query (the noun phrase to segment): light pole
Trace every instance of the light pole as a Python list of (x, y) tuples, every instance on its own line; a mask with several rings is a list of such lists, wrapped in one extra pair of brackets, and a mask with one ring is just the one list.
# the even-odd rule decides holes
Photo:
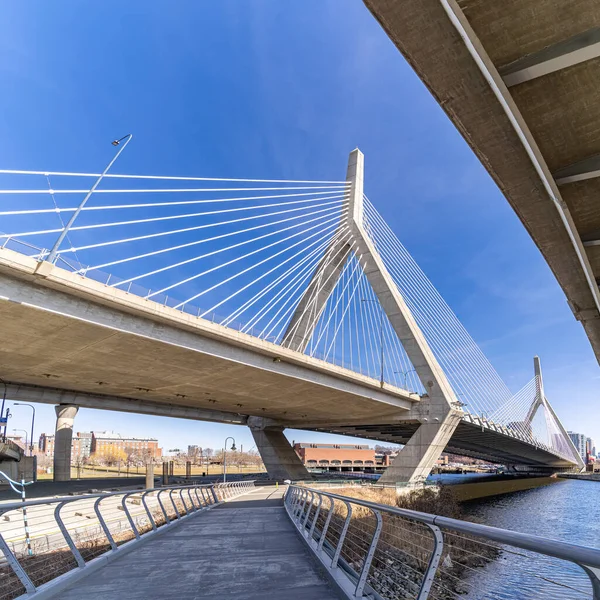
[(226, 454), (227, 448), (226, 450), (227, 441), (231, 438), (232, 442), (231, 450), (234, 451), (236, 450), (235, 441), (234, 437), (228, 436), (225, 440), (223, 450), (223, 481), (225, 484), (226, 480)]
[(4, 440), (6, 436), (7, 423), (8, 419), (8, 413), (5, 417), (4, 408), (6, 400), (7, 390), (7, 386), (4, 380), (0, 379), (0, 383), (3, 385), (3, 389), (2, 402), (0, 410), (0, 436), (2, 433), (2, 425), (4, 425), (3, 438)]
[(103, 178), (132, 138), (132, 134), (127, 134), (127, 135), (118, 140), (114, 140), (112, 143), (113, 146), (119, 146), (122, 141), (126, 140), (125, 142), (96, 181), (93, 186), (73, 213), (73, 214), (63, 229), (45, 260), (52, 263), (55, 259), (61, 244), (68, 233), (71, 227), (81, 211), (102, 180)]
[(380, 382), (380, 387), (383, 388), (384, 386), (384, 345), (383, 322), (384, 310), (378, 300), (366, 299), (361, 299), (362, 302), (373, 302), (379, 305), (380, 309), (380, 343), (381, 359)]
[(34, 455), (33, 454), (33, 447), (34, 431), (35, 411), (35, 407), (32, 405), (27, 403), (23, 403), (15, 402), (14, 405), (17, 406), (27, 406), (31, 408), (32, 410), (32, 417), (31, 428), (30, 443), (29, 447), (30, 451), (30, 456)]
[(27, 449), (28, 442), (27, 431), (23, 429), (13, 429), (14, 432), (20, 431), (25, 433), (25, 446)]
[(405, 371), (397, 371), (394, 373), (398, 373), (402, 375), (403, 375), (403, 380), (405, 389), (407, 389), (409, 388), (406, 388), (407, 382), (407, 375), (412, 372), (418, 373), (417, 372), (415, 368)]

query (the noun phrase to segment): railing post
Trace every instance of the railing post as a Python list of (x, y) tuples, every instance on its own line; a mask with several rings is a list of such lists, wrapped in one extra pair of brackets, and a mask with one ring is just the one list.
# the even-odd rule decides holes
[(301, 524), (304, 516), (304, 512), (306, 508), (308, 501), (308, 490), (305, 489), (303, 492), (303, 501), (302, 506), (300, 510), (299, 517), (299, 521)]
[(342, 548), (348, 529), (352, 515), (352, 508), (349, 502), (345, 501), (344, 502), (347, 508), (347, 516), (333, 557), (331, 567), (335, 570), (338, 566), (338, 562), (339, 558)]
[(318, 503), (309, 533), (309, 538), (312, 542), (313, 535), (317, 521), (318, 518), (320, 513), (322, 502), (322, 494), (321, 494), (317, 492), (318, 496)]
[(153, 531), (156, 531), (157, 528), (153, 517), (146, 502), (146, 495), (151, 491), (149, 490), (148, 490), (143, 493), (142, 494), (142, 503), (145, 509), (152, 527)]
[(170, 519), (160, 497), (161, 493), (167, 490), (160, 490), (157, 494), (157, 500), (165, 518), (165, 523), (167, 526), (170, 522)]
[(133, 531), (134, 535), (136, 539), (140, 539), (140, 535), (138, 531), (134, 521), (126, 505), (126, 500), (129, 496), (133, 494), (133, 492), (124, 495), (122, 499), (122, 503), (121, 504)]
[(191, 511), (194, 512), (197, 510), (193, 499), (191, 495), (191, 488), (187, 487), (189, 488), (186, 488), (187, 493), (191, 506)]
[(176, 505), (175, 501), (173, 499), (172, 495), (175, 490), (171, 488), (168, 492), (169, 496), (170, 499), (176, 515), (176, 518), (180, 520), (181, 516), (179, 513), (179, 510)]
[(600, 569), (595, 569), (582, 564), (577, 563), (585, 572), (589, 578), (592, 586), (593, 596), (593, 600), (600, 600)]
[(116, 544), (104, 519), (101, 514), (99, 506), (101, 501), (105, 498), (101, 497), (95, 501), (94, 506), (94, 510), (97, 516), (99, 521), (102, 528), (113, 551), (119, 550)]
[(330, 507), (328, 515), (320, 536), (317, 549), (320, 553), (322, 550), (323, 546), (326, 536), (330, 523), (334, 510), (335, 501), (333, 497), (329, 497), (330, 503)]
[(363, 598), (363, 592), (370, 569), (373, 558), (375, 553), (382, 528), (382, 519), (381, 514), (378, 510), (371, 509), (375, 516), (377, 521), (376, 529), (373, 535), (369, 549), (364, 561), (363, 567), (355, 591), (355, 597), (359, 598)]
[(85, 562), (82, 556), (76, 546), (70, 534), (64, 524), (60, 515), (60, 511), (66, 502), (60, 502), (55, 509), (54, 514), (55, 519), (63, 536), (73, 555), (77, 563), (78, 567), (82, 568), (85, 566)]
[(433, 583), (442, 554), (443, 550), (443, 536), (439, 527), (426, 523), (427, 527), (433, 532), (434, 540), (434, 548), (426, 571), (423, 577), (422, 583), (417, 600), (427, 600), (431, 587)]
[(302, 522), (303, 532), (304, 534), (306, 529), (311, 510), (313, 506), (314, 496), (314, 492), (310, 491), (309, 492), (311, 497), (309, 502), (307, 504), (307, 508), (303, 523)]
[(214, 484), (210, 489), (212, 493), (212, 495), (214, 499), (214, 503), (217, 504), (219, 501), (216, 494)]
[(296, 513), (300, 499), (301, 493), (299, 488), (295, 487), (293, 490), (293, 498), (291, 506), (291, 513), (295, 519)]
[(8, 545), (0, 533), (0, 548), (11, 568), (25, 588), (26, 592), (29, 594), (33, 594), (37, 589), (15, 556), (11, 551)]
[(183, 496), (184, 488), (180, 488), (179, 491), (179, 495), (183, 506), (185, 511), (185, 516), (189, 515), (189, 512)]
[(198, 502), (198, 507), (200, 510), (203, 506), (202, 502), (198, 494), (198, 487), (194, 487), (194, 493)]

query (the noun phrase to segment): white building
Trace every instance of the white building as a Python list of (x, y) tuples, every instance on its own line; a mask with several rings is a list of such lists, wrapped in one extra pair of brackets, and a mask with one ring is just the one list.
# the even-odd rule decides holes
[(579, 433), (568, 431), (568, 435), (575, 446), (579, 454), (584, 461), (586, 460), (586, 443), (587, 439), (585, 435)]

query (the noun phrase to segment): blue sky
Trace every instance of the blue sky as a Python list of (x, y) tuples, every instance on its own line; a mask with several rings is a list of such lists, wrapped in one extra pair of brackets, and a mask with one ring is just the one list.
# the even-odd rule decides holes
[[(109, 141), (131, 131), (136, 136), (119, 161), (117, 172), (233, 177), (343, 179), (348, 152), (357, 146), (366, 154), (366, 192), (514, 392), (532, 377), (532, 355), (541, 355), (547, 394), (566, 426), (600, 439), (600, 418), (597, 407), (598, 366), (581, 327), (573, 318), (561, 290), (525, 230), (476, 158), (361, 2), (310, 0), (300, 3), (264, 1), (87, 3), (68, 1), (52, 4), (41, 1), (6, 4), (0, 28), (0, 74), (3, 92), (0, 98), (0, 163), (3, 168), (98, 172), (114, 153)], [(231, 433), (249, 449), (252, 436), (241, 428), (81, 409), (76, 430), (111, 429), (130, 435), (155, 435), (166, 448), (193, 443), (216, 448)], [(37, 432), (54, 430), (53, 407), (39, 406)], [(10, 428), (28, 427), (29, 413), (16, 407)], [(290, 438), (307, 441), (321, 439), (318, 434), (290, 432)]]

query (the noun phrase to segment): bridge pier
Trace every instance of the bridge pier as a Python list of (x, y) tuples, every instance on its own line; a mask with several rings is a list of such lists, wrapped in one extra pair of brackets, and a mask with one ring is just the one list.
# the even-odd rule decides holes
[(249, 423), (250, 429), (259, 452), (271, 479), (282, 480), (288, 479), (293, 480), (304, 480), (312, 478), (283, 433), (284, 427), (280, 426), (270, 425), (264, 419), (257, 417), (249, 417)]
[(417, 483), (425, 481), (451, 438), (462, 417), (462, 411), (451, 410), (443, 417), (435, 417), (430, 420), (425, 418), (419, 427), (404, 447), (393, 460), (391, 464), (385, 471), (379, 480), (380, 483), (396, 483), (400, 482)]
[(72, 436), (74, 419), (77, 414), (79, 407), (75, 405), (67, 404), (62, 404), (55, 407), (57, 417), (55, 434), (54, 455), (54, 462), (53, 477), (54, 481), (70, 481), (71, 475), (71, 462)]

